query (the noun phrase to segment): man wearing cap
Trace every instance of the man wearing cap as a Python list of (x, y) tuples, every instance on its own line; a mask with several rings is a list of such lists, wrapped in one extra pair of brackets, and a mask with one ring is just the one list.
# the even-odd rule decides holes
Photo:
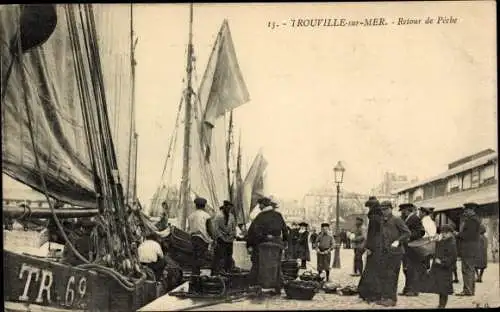
[(353, 237), (352, 241), (354, 252), (354, 272), (353, 276), (360, 276), (363, 271), (363, 261), (362, 257), (364, 252), (364, 248), (363, 248), (366, 237), (366, 234), (363, 225), (364, 220), (360, 217), (356, 217), (356, 221), (355, 228), (353, 232)]
[(200, 275), (202, 265), (208, 252), (208, 248), (212, 240), (209, 234), (210, 222), (211, 216), (205, 211), (206, 199), (198, 197), (194, 200), (194, 202), (196, 209), (188, 218), (188, 230), (187, 232), (191, 234), (191, 241), (193, 248), (192, 271), (192, 275)]
[[(416, 296), (419, 294), (414, 289), (417, 285), (419, 276), (424, 273), (425, 267), (424, 259), (421, 259), (413, 250), (409, 249), (407, 244), (404, 244), (405, 253), (403, 259), (403, 270), (405, 277), (405, 285), (401, 294), (399, 295), (408, 296)], [(410, 203), (405, 203), (398, 206), (401, 213), (401, 216), (411, 233), (408, 242), (422, 238), (424, 236), (425, 232), (421, 219), (417, 216), (416, 207)]]
[(233, 243), (236, 237), (236, 218), (232, 212), (233, 206), (230, 201), (224, 200), (223, 205), (220, 209), (220, 211), (215, 217), (213, 222), (214, 234), (214, 242), (215, 246), (211, 276), (219, 275), (221, 262), (223, 262), (223, 267), (226, 272), (231, 272), (232, 268)]
[(410, 230), (402, 219), (392, 214), (392, 203), (389, 201), (385, 201), (380, 204), (383, 216), (382, 225), (382, 255), (380, 272), (381, 286), (381, 300), (377, 303), (384, 306), (395, 306), (397, 301), (397, 286), (401, 262), (404, 252), (403, 244), (406, 244), (411, 234)]
[(333, 238), (329, 233), (329, 223), (321, 223), (321, 231), (317, 237), (314, 247), (317, 252), (317, 270), (320, 275), (324, 270), (326, 274), (326, 280), (329, 281), (331, 256), (331, 252), (334, 247), (334, 242)]
[(464, 284), (463, 291), (456, 295), (461, 296), (473, 296), (475, 293), (475, 269), (479, 247), (481, 224), (479, 219), (474, 210), (479, 206), (475, 203), (465, 203), (464, 206), (463, 217), (463, 223), (457, 236), (457, 238), (460, 242), (459, 246), (460, 246), (459, 254), (461, 258), (463, 282)]

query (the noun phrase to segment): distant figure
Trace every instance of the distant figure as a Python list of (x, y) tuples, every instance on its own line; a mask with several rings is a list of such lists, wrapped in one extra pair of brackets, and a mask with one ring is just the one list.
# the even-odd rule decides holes
[(340, 244), (341, 246), (343, 245), (346, 250), (347, 248), (347, 231), (346, 233), (345, 229), (341, 228), (340, 232), (339, 233)]
[(161, 245), (156, 241), (156, 236), (152, 233), (148, 233), (143, 242), (139, 246), (137, 250), (139, 259), (139, 262), (149, 267), (155, 273), (155, 277), (157, 281), (161, 280), (163, 276), (163, 271), (165, 267), (166, 263), (164, 257)]
[(317, 270), (320, 275), (324, 270), (326, 274), (326, 280), (329, 281), (330, 269), (331, 256), (331, 252), (334, 247), (334, 241), (332, 237), (329, 232), (329, 223), (321, 223), (321, 231), (318, 235), (315, 244), (313, 245), (317, 253)]
[(477, 277), (476, 282), (481, 283), (482, 283), (482, 277), (484, 272), (487, 267), (488, 255), (488, 240), (486, 236), (485, 237), (486, 230), (485, 226), (481, 224), (480, 232), (479, 245), (479, 249), (478, 258), (476, 266), (476, 273)]
[(351, 235), (352, 233), (350, 231), (346, 230), (345, 233), (346, 234), (345, 237), (345, 248), (347, 249), (351, 249)]
[(206, 199), (198, 197), (194, 201), (196, 209), (188, 218), (188, 231), (191, 235), (191, 241), (193, 248), (192, 271), (192, 275), (200, 275), (202, 265), (208, 253), (209, 244), (213, 242), (209, 234), (210, 229), (211, 217), (205, 210), (206, 203)]
[(164, 230), (168, 227), (169, 223), (169, 209), (168, 205), (166, 201), (165, 201), (161, 203), (163, 209), (160, 221), (156, 224), (156, 226), (159, 231), (163, 231)]
[(294, 222), (293, 222), (289, 231), (289, 238), (288, 251), (289, 259), (298, 259), (298, 251), (297, 253), (298, 246), (299, 232), (298, 234), (299, 228), (298, 223)]
[(316, 242), (318, 235), (315, 228), (313, 228), (311, 232), (309, 240), (311, 244), (311, 246), (314, 246)]
[(459, 254), (461, 258), (463, 285), (463, 291), (456, 296), (474, 296), (475, 292), (475, 270), (477, 258), (480, 252), (479, 248), (480, 234), (480, 221), (476, 214), (474, 209), (478, 207), (478, 205), (474, 203), (464, 203), (463, 223), (457, 236), (460, 244)]
[(452, 273), (453, 269), (453, 263), (455, 263), (457, 259), (457, 248), (452, 226), (446, 224), (441, 226), (439, 230), (440, 234), (436, 236), (436, 247), (432, 265), (429, 273), (423, 275), (416, 288), (419, 292), (428, 293), (434, 293), (439, 295), (439, 303), (438, 308), (445, 308), (448, 300), (448, 296), (453, 293)]
[(306, 265), (307, 261), (310, 261), (309, 239), (309, 233), (307, 230), (308, 224), (304, 222), (303, 222), (299, 224), (300, 227), (298, 232), (297, 253), (299, 259), (301, 259), (301, 267), (302, 269), (306, 269)]
[(364, 245), (366, 237), (365, 231), (363, 227), (363, 218), (357, 216), (355, 228), (352, 234), (352, 242), (354, 250), (354, 271), (353, 276), (360, 276), (363, 271), (363, 258), (362, 258), (364, 251)]

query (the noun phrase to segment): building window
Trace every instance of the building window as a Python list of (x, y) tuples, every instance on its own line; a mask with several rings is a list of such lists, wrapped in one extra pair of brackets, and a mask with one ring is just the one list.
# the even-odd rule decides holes
[(446, 180), (440, 180), (442, 181), (435, 182), (435, 197), (444, 196), (446, 192), (447, 188), (447, 184)]
[(470, 189), (472, 186), (472, 174), (470, 173), (466, 173), (462, 178), (462, 189), (465, 190)]
[(471, 187), (474, 188), (479, 186), (479, 169), (475, 169), (472, 171), (471, 182)]
[(448, 192), (451, 193), (455, 192), (460, 191), (460, 180), (458, 176), (452, 176), (454, 177), (450, 177), (448, 181)]
[(434, 197), (434, 186), (433, 184), (429, 184), (424, 186), (423, 195), (424, 200), (429, 199)]
[(479, 183), (480, 185), (484, 185), (491, 184), (495, 182), (495, 167), (492, 163), (492, 165), (489, 165), (482, 168), (481, 169), (479, 177)]
[(416, 190), (415, 191), (413, 197), (414, 201), (419, 201), (423, 200), (424, 191), (422, 187), (421, 187)]

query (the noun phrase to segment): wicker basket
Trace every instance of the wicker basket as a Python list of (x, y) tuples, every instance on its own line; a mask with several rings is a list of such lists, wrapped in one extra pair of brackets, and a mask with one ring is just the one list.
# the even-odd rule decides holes
[(419, 256), (423, 258), (433, 255), (434, 255), (436, 246), (436, 242), (429, 237), (425, 237), (408, 243), (408, 246), (409, 250), (415, 253)]
[(288, 298), (292, 299), (301, 300), (312, 300), (315, 295), (318, 291), (320, 287), (319, 283), (311, 281), (286, 281), (284, 284), (285, 292)]
[(306, 271), (300, 277), (299, 276), (300, 280), (307, 281), (322, 282), (324, 278), (319, 275), (319, 274)]

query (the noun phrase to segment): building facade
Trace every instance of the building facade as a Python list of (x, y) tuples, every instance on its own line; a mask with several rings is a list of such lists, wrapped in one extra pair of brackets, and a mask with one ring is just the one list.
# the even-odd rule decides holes
[(388, 196), (392, 195), (396, 191), (404, 187), (409, 184), (418, 182), (417, 178), (410, 179), (407, 175), (399, 175), (395, 173), (391, 172), (386, 172), (384, 175), (383, 181), (378, 185), (371, 190), (371, 194), (373, 194), (376, 196)]
[(490, 148), (450, 163), (446, 171), (436, 176), (409, 185), (397, 191), (397, 204), (405, 202), (413, 203), (418, 207), (434, 207), (436, 224), (452, 224), (457, 228), (460, 221), (463, 204), (469, 202), (477, 203), (480, 207), (477, 212), (483, 219), (483, 223), (487, 228), (487, 234), (489, 242), (489, 254), (493, 260), (498, 260), (498, 167), (497, 163), (498, 157), (497, 153)]

